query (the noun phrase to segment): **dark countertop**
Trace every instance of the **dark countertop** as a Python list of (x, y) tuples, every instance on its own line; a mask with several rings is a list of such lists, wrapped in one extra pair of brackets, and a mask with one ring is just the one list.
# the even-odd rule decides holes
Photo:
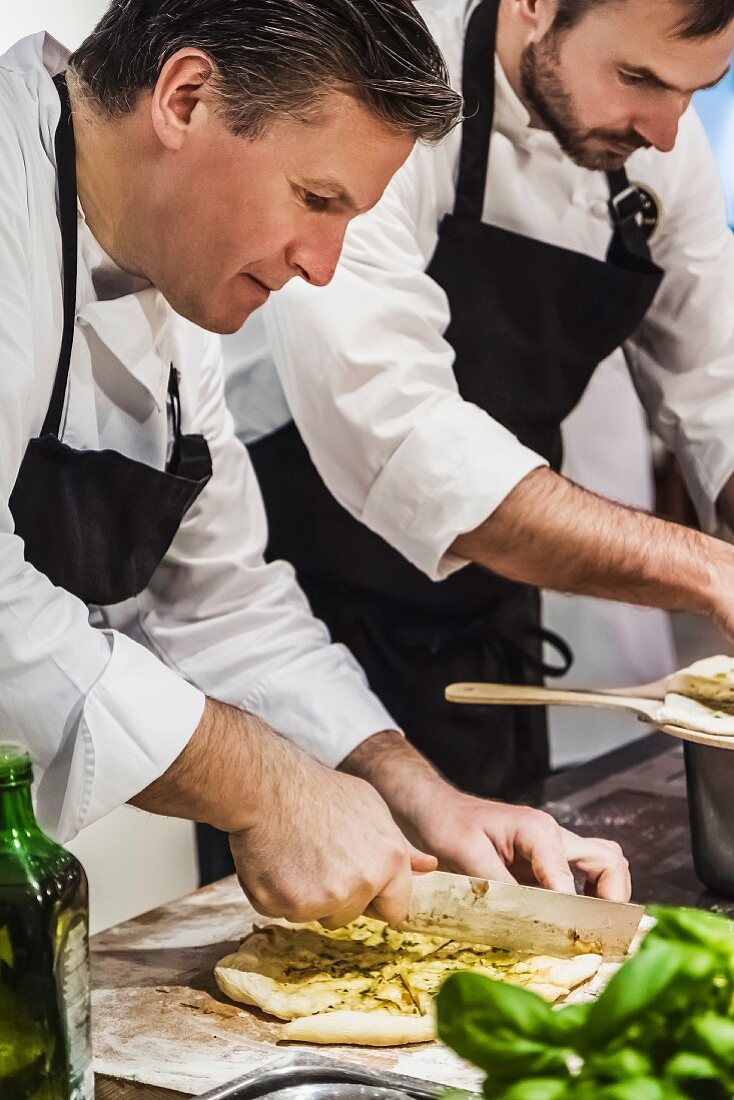
[(621, 844), (630, 863), (633, 883), (633, 900), (643, 904), (653, 903), (709, 908), (734, 916), (734, 899), (725, 899), (710, 892), (701, 883), (694, 872), (688, 816), (682, 743), (662, 733), (656, 733), (581, 766), (556, 774), (543, 784), (542, 806), (564, 825), (583, 835), (593, 835), (615, 840)]

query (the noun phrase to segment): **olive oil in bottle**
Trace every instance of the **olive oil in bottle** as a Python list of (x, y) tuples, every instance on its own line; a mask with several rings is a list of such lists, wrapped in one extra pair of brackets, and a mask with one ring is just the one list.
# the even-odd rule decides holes
[(85, 873), (78, 860), (39, 829), (31, 801), (32, 761), (20, 746), (0, 743), (0, 1097), (4, 1100), (91, 1100), (94, 1090), (91, 1064), (88, 929), (88, 893)]

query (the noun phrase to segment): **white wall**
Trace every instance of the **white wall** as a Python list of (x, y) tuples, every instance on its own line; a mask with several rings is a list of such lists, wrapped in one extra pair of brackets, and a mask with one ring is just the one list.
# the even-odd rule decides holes
[(17, 40), (39, 30), (47, 30), (70, 49), (76, 47), (93, 27), (107, 7), (107, 0), (23, 0), (19, 3), (3, 5), (3, 16), (0, 22), (0, 52), (4, 51)]
[[(124, 806), (83, 832), (69, 846), (85, 866), (90, 884), (90, 915), (92, 931), (97, 931), (178, 897), (195, 888), (197, 881), (193, 827), (187, 822), (155, 817)], [(0, 54), (21, 37), (46, 29), (67, 47), (75, 48), (90, 31), (107, 7), (107, 0), (23, 0), (19, 3), (2, 5), (0, 25)]]

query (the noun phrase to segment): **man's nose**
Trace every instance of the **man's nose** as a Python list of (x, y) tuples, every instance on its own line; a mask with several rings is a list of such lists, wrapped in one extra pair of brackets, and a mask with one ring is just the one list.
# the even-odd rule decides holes
[(299, 275), (314, 286), (325, 286), (331, 281), (341, 253), (347, 224), (330, 225), (326, 224), (326, 219), (321, 219), (321, 223), (305, 232), (300, 237), (291, 247), (288, 253), (288, 260), (291, 267), (295, 267)]
[(635, 130), (647, 141), (658, 150), (665, 153), (672, 151), (675, 145), (680, 121), (690, 102), (690, 96), (677, 96), (672, 100), (666, 103), (665, 107), (647, 114), (637, 119), (635, 123)]

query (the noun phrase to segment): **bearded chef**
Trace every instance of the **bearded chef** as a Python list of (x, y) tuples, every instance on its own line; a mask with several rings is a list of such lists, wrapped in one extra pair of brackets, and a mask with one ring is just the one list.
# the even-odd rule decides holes
[[(428, 0), (420, 6), (466, 99), (464, 125), (437, 147), (416, 149), (375, 209), (351, 225), (336, 276), (323, 293), (296, 282), (264, 310), (267, 345), (252, 376), (255, 402), (274, 362), (292, 421), (263, 436), (249, 448), (264, 491), (270, 526), (269, 555), (291, 559), (315, 610), (352, 649), (412, 740), (460, 787), (484, 795), (506, 794), (547, 774), (549, 749), (541, 711), (450, 707), (441, 696), (448, 680), (540, 683), (544, 674), (565, 670), (570, 656), (559, 639), (555, 669), (545, 665), (537, 586), (660, 608), (699, 610), (731, 628), (734, 552), (726, 543), (612, 503), (561, 477), (561, 424), (577, 405), (598, 365), (616, 353), (624, 359), (654, 429), (679, 458), (706, 529), (720, 533), (732, 514), (734, 447), (734, 250), (713, 158), (689, 101), (695, 91), (721, 81), (734, 48), (734, 0)], [(248, 391), (237, 392), (235, 346), (230, 385), (241, 411)], [(271, 403), (267, 410), (271, 428), (288, 415)], [(620, 446), (613, 460), (621, 472), (630, 455)]]

